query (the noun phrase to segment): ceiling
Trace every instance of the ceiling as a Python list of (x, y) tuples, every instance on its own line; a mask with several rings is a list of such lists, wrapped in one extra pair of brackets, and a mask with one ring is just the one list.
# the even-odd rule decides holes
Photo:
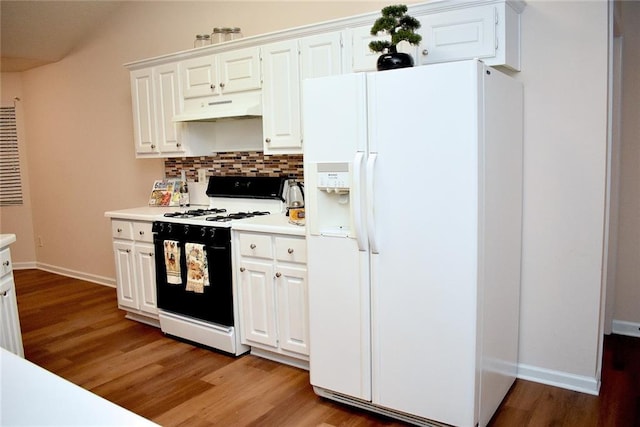
[(109, 14), (122, 5), (122, 1), (75, 0), (57, 1), (19, 0), (0, 0), (0, 72), (16, 72), (23, 71), (62, 59), (68, 54), (104, 20)]

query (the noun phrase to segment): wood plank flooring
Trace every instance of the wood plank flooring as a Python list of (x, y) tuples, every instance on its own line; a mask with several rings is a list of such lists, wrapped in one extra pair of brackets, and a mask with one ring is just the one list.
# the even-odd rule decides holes
[[(235, 358), (167, 338), (156, 328), (125, 319), (123, 312), (117, 309), (115, 289), (37, 270), (14, 271), (26, 358), (68, 380), (163, 426), (346, 426), (404, 426), (400, 422), (316, 397), (309, 383), (308, 372), (249, 355)], [(491, 422), (491, 426), (640, 426), (640, 339), (612, 335), (606, 338), (601, 396), (593, 396), (525, 381), (517, 380)]]

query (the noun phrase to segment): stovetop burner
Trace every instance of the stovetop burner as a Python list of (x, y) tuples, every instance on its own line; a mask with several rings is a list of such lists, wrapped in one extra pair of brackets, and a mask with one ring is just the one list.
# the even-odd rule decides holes
[(205, 220), (210, 221), (221, 222), (225, 222), (237, 219), (241, 219), (250, 218), (256, 216), (268, 215), (271, 213), (267, 211), (254, 211), (252, 212), (241, 212), (231, 213), (227, 215), (219, 215), (205, 218)]
[(198, 209), (188, 210), (184, 212), (175, 212), (165, 213), (163, 217), (182, 218), (191, 218), (213, 214), (223, 213), (227, 211), (224, 209), (210, 208), (212, 209)]

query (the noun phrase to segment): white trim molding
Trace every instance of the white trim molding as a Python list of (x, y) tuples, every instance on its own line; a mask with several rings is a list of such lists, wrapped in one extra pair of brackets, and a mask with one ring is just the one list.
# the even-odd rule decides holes
[(640, 323), (636, 322), (632, 322), (617, 320), (614, 319), (612, 323), (612, 333), (623, 335), (635, 337), (640, 337)]
[(601, 382), (594, 377), (582, 376), (560, 371), (551, 370), (524, 364), (519, 364), (518, 369), (517, 378), (571, 390), (598, 396)]
[(114, 288), (116, 287), (115, 279), (107, 277), (95, 275), (83, 272), (72, 270), (51, 265), (37, 262), (35, 268), (53, 273), (94, 283)]

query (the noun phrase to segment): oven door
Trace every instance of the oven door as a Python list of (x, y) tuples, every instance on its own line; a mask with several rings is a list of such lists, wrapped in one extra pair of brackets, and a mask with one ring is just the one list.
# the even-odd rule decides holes
[[(154, 238), (156, 270), (157, 303), (159, 309), (176, 314), (229, 327), (234, 326), (232, 284), (230, 229), (205, 226), (200, 226), (171, 223), (154, 223)], [(206, 271), (209, 277), (196, 277), (195, 283), (202, 281), (203, 286), (194, 290), (193, 281), (188, 283), (188, 261), (193, 263), (195, 258), (189, 256), (186, 252), (187, 247), (193, 250), (194, 246), (188, 244), (203, 245), (194, 247), (203, 249), (206, 254)], [(173, 243), (178, 249), (170, 248)]]

